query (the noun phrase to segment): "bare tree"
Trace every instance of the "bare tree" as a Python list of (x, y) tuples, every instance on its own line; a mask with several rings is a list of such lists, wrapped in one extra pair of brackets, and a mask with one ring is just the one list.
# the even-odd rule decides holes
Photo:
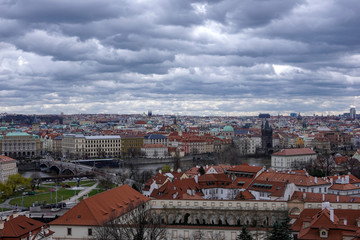
[(334, 165), (335, 167), (334, 161), (331, 155), (327, 154), (319, 154), (318, 157), (315, 162), (316, 167), (320, 168), (321, 171), (327, 176), (331, 175), (333, 170), (334, 170)]
[(116, 216), (113, 214), (112, 214), (109, 219), (109, 220), (105, 222), (100, 226), (98, 226), (94, 228), (93, 239), (104, 240), (120, 240), (125, 239), (121, 230), (118, 225), (116, 220)]
[(100, 185), (100, 187), (104, 189), (105, 190), (111, 189), (112, 188), (114, 184), (113, 180), (113, 176), (110, 174), (103, 173), (105, 174), (101, 175), (97, 175), (99, 176), (97, 177), (99, 181)]
[(129, 239), (138, 240), (159, 240), (166, 239), (166, 230), (161, 222), (160, 216), (151, 211), (147, 203), (141, 203), (136, 207), (131, 204), (130, 203), (127, 209), (128, 211), (124, 214), (122, 219), (126, 219), (122, 222), (119, 222), (115, 217), (111, 217), (109, 221), (96, 228), (94, 234), (96, 239), (107, 240)]
[(41, 176), (39, 172), (36, 172), (31, 175), (32, 181), (31, 186), (33, 191), (34, 189), (35, 191), (35, 186), (38, 190), (42, 181)]
[(350, 172), (352, 174), (357, 177), (360, 177), (360, 163), (357, 159), (351, 158), (349, 160), (341, 164), (341, 165), (344, 169), (346, 172)]
[(192, 238), (195, 240), (201, 240), (205, 238), (205, 234), (202, 230), (198, 230), (194, 232), (193, 231)]

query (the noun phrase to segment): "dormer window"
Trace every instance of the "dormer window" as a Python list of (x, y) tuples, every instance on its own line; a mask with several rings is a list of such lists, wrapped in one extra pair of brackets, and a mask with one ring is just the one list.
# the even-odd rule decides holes
[(328, 231), (325, 229), (321, 229), (320, 232), (320, 237), (323, 238), (328, 238)]

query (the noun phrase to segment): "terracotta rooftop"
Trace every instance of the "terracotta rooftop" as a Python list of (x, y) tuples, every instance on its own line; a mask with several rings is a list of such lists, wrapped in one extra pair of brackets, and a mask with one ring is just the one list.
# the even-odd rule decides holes
[(359, 189), (360, 187), (358, 187), (352, 184), (338, 184), (336, 183), (332, 185), (329, 189), (334, 190), (338, 190), (345, 191), (350, 190)]
[[(327, 239), (337, 240), (341, 240), (345, 239), (344, 236), (352, 236), (348, 239), (358, 239), (353, 237), (358, 236), (359, 227), (357, 227), (357, 220), (360, 216), (360, 210), (340, 209), (334, 209), (334, 218), (332, 222), (329, 209), (325, 209), (321, 210), (317, 209), (307, 209), (303, 210), (294, 223), (291, 227), (291, 231), (299, 232), (298, 239), (325, 239), (320, 237), (320, 230), (325, 229), (328, 233)], [(304, 227), (304, 222), (308, 222), (309, 226)]]
[[(27, 217), (22, 215), (21, 215), (14, 218), (11, 217), (9, 220), (4, 223), (4, 227), (0, 232), (1, 239), (18, 239), (22, 238), (27, 237), (30, 232), (32, 232), (32, 235), (36, 237), (37, 233), (41, 231), (41, 227), (45, 227), (47, 225), (41, 222)], [(47, 236), (48, 236), (54, 233), (53, 232), (49, 230), (47, 230)]]
[(2, 162), (6, 162), (17, 161), (14, 159), (4, 155), (0, 155), (0, 161)]
[(161, 144), (146, 144), (142, 147), (145, 148), (167, 148), (165, 145)]
[(283, 172), (265, 171), (267, 172), (263, 172), (255, 179), (259, 180), (276, 181), (293, 183), (298, 186), (311, 186), (331, 184), (331, 183), (319, 177), (317, 178), (309, 175), (305, 175), (301, 172), (292, 172), (294, 171), (288, 172)]
[(250, 166), (246, 163), (241, 164), (243, 165), (234, 166), (234, 167), (227, 170), (229, 172), (243, 172), (256, 173), (262, 170), (264, 168), (260, 166)]
[(316, 193), (295, 191), (293, 195), (292, 196), (291, 200), (301, 200), (305, 202), (322, 202), (324, 201), (332, 203), (337, 203), (335, 202), (342, 203), (360, 203), (360, 197), (344, 196), (341, 195), (327, 194)]
[(74, 225), (97, 226), (101, 225), (105, 222), (110, 220), (110, 217), (118, 217), (130, 210), (150, 200), (148, 197), (146, 197), (129, 186), (127, 185), (122, 185), (122, 186), (112, 189), (102, 193), (97, 194), (89, 198), (83, 200), (63, 215), (57, 219), (51, 222), (50, 225)]
[(315, 152), (309, 148), (295, 148), (291, 149), (283, 149), (271, 155), (278, 156), (287, 156), (304, 155), (309, 155), (316, 154), (316, 152)]

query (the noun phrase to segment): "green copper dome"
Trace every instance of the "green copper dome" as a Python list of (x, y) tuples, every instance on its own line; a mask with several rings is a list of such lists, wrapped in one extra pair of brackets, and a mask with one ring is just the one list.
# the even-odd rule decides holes
[(228, 125), (229, 126), (225, 126), (223, 129), (223, 132), (233, 132), (234, 131), (233, 127)]

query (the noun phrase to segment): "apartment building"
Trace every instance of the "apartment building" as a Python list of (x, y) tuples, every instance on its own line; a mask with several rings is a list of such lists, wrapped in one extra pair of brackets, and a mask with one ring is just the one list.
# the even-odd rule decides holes
[(10, 132), (3, 136), (2, 143), (2, 155), (6, 155), (7, 156), (20, 158), (25, 157), (32, 157), (40, 155), (42, 151), (42, 147), (41, 142), (38, 135), (32, 135), (25, 132)]
[(93, 136), (85, 136), (82, 134), (64, 134), (62, 141), (62, 152), (64, 157), (71, 158), (100, 158), (120, 156), (121, 154), (121, 137), (117, 135)]
[(17, 167), (16, 160), (12, 158), (2, 155), (0, 155), (0, 181), (3, 183), (5, 183), (10, 175), (13, 175), (18, 173), (18, 169)]

